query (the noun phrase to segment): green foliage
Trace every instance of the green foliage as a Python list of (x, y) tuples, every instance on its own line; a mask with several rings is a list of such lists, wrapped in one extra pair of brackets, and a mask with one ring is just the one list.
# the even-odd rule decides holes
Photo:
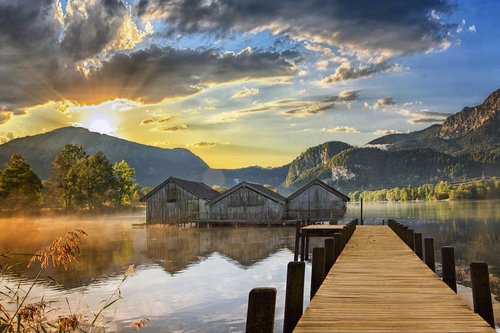
[(21, 155), (14, 154), (6, 164), (5, 169), (0, 171), (0, 201), (4, 207), (15, 210), (32, 210), (38, 208), (40, 203), (42, 187), (42, 183), (38, 176), (34, 173), (31, 167)]
[(500, 179), (494, 177), (490, 179), (481, 179), (458, 185), (453, 185), (445, 181), (441, 181), (435, 185), (431, 184), (426, 184), (419, 186), (413, 186), (409, 185), (404, 188), (397, 187), (390, 189), (385, 189), (373, 191), (358, 191), (350, 193), (349, 196), (355, 201), (361, 198), (365, 201), (398, 201), (421, 200), (429, 201), (436, 200), (445, 200), (472, 199), (476, 200), (481, 199), (500, 199)]
[(101, 205), (107, 198), (111, 196), (111, 192), (114, 188), (116, 181), (114, 177), (112, 165), (102, 152), (98, 152), (97, 154), (82, 158), (73, 165), (68, 172), (67, 178), (69, 181), (69, 186), (77, 193), (76, 198), (80, 204), (86, 205), (89, 209), (93, 210), (97, 205)]
[(138, 190), (139, 186), (135, 182), (135, 169), (130, 167), (124, 160), (120, 161), (121, 162), (116, 162), (113, 166), (113, 172), (115, 180), (115, 187), (113, 195), (113, 199), (115, 203), (119, 206), (130, 206), (133, 199), (134, 193)]
[(70, 169), (81, 159), (88, 157), (82, 145), (66, 144), (62, 150), (57, 154), (52, 163), (53, 167), (50, 179), (53, 197), (60, 198), (66, 208), (70, 207), (77, 190), (72, 184), (77, 180), (68, 178)]

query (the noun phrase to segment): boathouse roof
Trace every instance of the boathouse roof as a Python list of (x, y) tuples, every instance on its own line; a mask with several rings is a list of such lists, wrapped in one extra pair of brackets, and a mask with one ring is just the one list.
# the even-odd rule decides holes
[(194, 195), (200, 199), (211, 200), (218, 196), (219, 192), (216, 191), (207, 185), (201, 182), (196, 182), (178, 178), (173, 177), (169, 177), (143, 197), (139, 201), (145, 201), (151, 196), (163, 187), (168, 183), (172, 182)]
[(211, 201), (210, 204), (214, 204), (214, 203), (219, 201), (232, 193), (243, 187), (246, 187), (276, 202), (284, 204), (286, 202), (286, 198), (280, 194), (269, 189), (262, 185), (254, 183), (243, 181), (218, 196)]
[(315, 178), (300, 188), (292, 194), (287, 198), (287, 202), (292, 200), (303, 192), (310, 187), (314, 185), (318, 185), (322, 187), (326, 190), (334, 194), (339, 197), (343, 200), (346, 201), (350, 201), (350, 198), (346, 195), (329, 185), (317, 178)]

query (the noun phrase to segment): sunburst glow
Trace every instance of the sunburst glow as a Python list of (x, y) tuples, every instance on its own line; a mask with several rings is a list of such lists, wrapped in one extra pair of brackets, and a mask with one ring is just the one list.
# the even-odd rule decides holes
[(92, 120), (90, 124), (88, 125), (88, 129), (91, 131), (98, 132), (102, 134), (112, 134), (116, 132), (116, 127), (113, 127), (109, 120), (102, 118), (99, 118)]

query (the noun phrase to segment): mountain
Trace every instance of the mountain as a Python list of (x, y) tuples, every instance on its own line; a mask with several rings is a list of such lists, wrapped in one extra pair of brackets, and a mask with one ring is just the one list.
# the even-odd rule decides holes
[(392, 150), (401, 150), (415, 148), (431, 148), (437, 151), (449, 154), (454, 156), (467, 155), (472, 159), (481, 162), (495, 163), (500, 161), (500, 88), (487, 97), (483, 103), (474, 107), (465, 107), (459, 112), (447, 118), (442, 125), (434, 125), (420, 131), (413, 132), (406, 134), (395, 134), (382, 137), (372, 141), (368, 144), (379, 145), (386, 145), (387, 149)]
[(66, 144), (81, 144), (90, 155), (102, 151), (112, 163), (123, 160), (136, 169), (136, 179), (140, 185), (153, 187), (170, 176), (205, 182), (210, 185), (234, 186), (235, 179), (244, 180), (265, 184), (270, 184), (276, 187), (282, 183), (286, 176), (288, 166), (273, 168), (251, 167), (233, 170), (229, 169), (212, 169), (199, 157), (187, 149), (180, 148), (168, 149), (140, 144), (103, 134), (95, 133), (83, 128), (73, 127), (65, 127), (46, 133), (15, 139), (0, 145), (0, 165), (6, 163), (12, 154), (21, 154), (29, 163), (40, 178), (47, 179), (50, 174), (54, 157)]
[(308, 149), (292, 162), (286, 179), (282, 188), (285, 192), (290, 192), (316, 177), (340, 189), (346, 190), (364, 188), (400, 186), (411, 184), (433, 183), (439, 180), (454, 180), (482, 176), (500, 176), (500, 89), (489, 95), (482, 104), (474, 107), (465, 107), (459, 112), (447, 118), (442, 125), (433, 125), (425, 129), (405, 134), (394, 134), (385, 136), (372, 141), (365, 147), (355, 148), (339, 142), (331, 142)]
[(296, 183), (301, 183), (302, 178), (309, 178), (318, 176), (314, 170), (321, 169), (321, 166), (326, 165), (331, 158), (346, 149), (352, 148), (353, 147), (343, 142), (331, 141), (332, 142), (327, 142), (317, 146), (311, 147), (301, 154), (290, 164), (283, 187), (290, 187)]

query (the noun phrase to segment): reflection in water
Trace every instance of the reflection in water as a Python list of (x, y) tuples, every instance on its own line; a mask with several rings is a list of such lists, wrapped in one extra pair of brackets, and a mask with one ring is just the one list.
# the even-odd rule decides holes
[(197, 262), (213, 253), (218, 253), (235, 261), (245, 268), (268, 257), (280, 249), (287, 248), (293, 251), (295, 236), (295, 228), (289, 228), (261, 227), (260, 228), (244, 227), (232, 228), (234, 227), (190, 228), (182, 229), (170, 226), (147, 226), (146, 231), (147, 246), (146, 255), (172, 274), (184, 270), (189, 264)]
[[(6, 286), (12, 287), (19, 283), (29, 284), (36, 269), (25, 272), (25, 266), (31, 254), (44, 247), (66, 232), (78, 228), (84, 230), (90, 235), (83, 240), (79, 262), (68, 270), (51, 270), (46, 273), (62, 284), (58, 286), (49, 281), (36, 285), (33, 295), (48, 300), (58, 300), (57, 306), (65, 311), (67, 298), (71, 308), (78, 312), (87, 313), (100, 307), (100, 302), (111, 294), (119, 283), (124, 266), (136, 264), (137, 274), (125, 283), (121, 289), (124, 300), (104, 318), (117, 324), (110, 331), (121, 330), (134, 320), (146, 317), (152, 319), (143, 332), (244, 332), (248, 293), (252, 288), (265, 286), (277, 288), (276, 332), (281, 331), (287, 263), (293, 259), (294, 227), (248, 227), (178, 228), (170, 226), (153, 226), (134, 228), (131, 224), (144, 222), (144, 216), (126, 216), (96, 220), (67, 219), (56, 221), (52, 219), (32, 220), (0, 220), (0, 254), (10, 250), (11, 263), (22, 262), (7, 276), (0, 276), (0, 289)], [(458, 265), (467, 265), (474, 260), (488, 261), (495, 280), (500, 274), (499, 238), (500, 234), (500, 206), (498, 201), (476, 202), (441, 202), (365, 204), (364, 218), (369, 223), (381, 223), (383, 219), (394, 218), (409, 225), (426, 237), (434, 237), (436, 245), (436, 260), (440, 259), (439, 248), (443, 245), (454, 245)], [(345, 219), (359, 217), (359, 207), (351, 203)], [(310, 279), (309, 263), (306, 270), (305, 304), (308, 298)], [(319, 245), (323, 242), (317, 239), (310, 247)]]

